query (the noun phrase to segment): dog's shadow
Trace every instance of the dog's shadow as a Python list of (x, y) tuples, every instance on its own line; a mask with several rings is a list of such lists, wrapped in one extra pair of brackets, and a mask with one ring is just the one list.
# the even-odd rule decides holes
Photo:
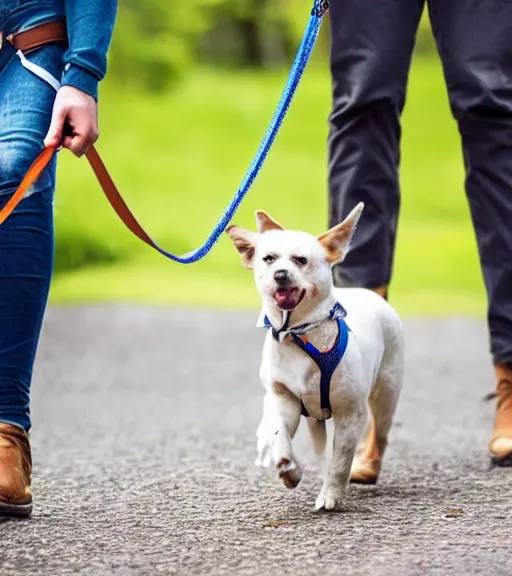
[[(370, 519), (382, 515), (384, 504), (390, 511), (397, 507), (402, 508), (411, 505), (419, 499), (434, 503), (439, 501), (440, 495), (447, 492), (441, 487), (414, 487), (390, 485), (384, 486), (366, 486), (354, 484), (350, 486), (345, 503), (342, 508), (335, 511), (316, 510), (309, 508), (305, 510), (304, 506), (298, 503), (294, 503), (288, 507), (288, 512), (291, 517), (296, 516), (308, 520), (323, 518), (338, 515), (342, 517), (349, 517), (356, 516), (361, 519)], [(308, 488), (309, 500), (314, 499), (315, 493), (313, 489)]]

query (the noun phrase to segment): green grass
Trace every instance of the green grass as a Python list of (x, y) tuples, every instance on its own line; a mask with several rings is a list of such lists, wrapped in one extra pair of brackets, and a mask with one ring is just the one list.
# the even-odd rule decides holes
[[(178, 92), (154, 97), (121, 91), (106, 82), (101, 95), (99, 149), (125, 199), (152, 236), (166, 248), (182, 253), (202, 243), (240, 182), (266, 128), (286, 77), (286, 73), (224, 73), (196, 70)], [(434, 58), (418, 57), (414, 60), (404, 118), (401, 173), (403, 197), (391, 301), (402, 314), (483, 314), (485, 298), (463, 185), (463, 171), (458, 132), (450, 114), (440, 65)], [(61, 154), (56, 207), (58, 269), (51, 292), (52, 303), (95, 301), (130, 301), (197, 306), (257, 307), (258, 301), (250, 272), (244, 270), (227, 237), (222, 238), (209, 256), (197, 264), (185, 266), (171, 263), (132, 237), (107, 205), (85, 159), (77, 160), (68, 153)], [(255, 209), (263, 208), (288, 227), (318, 233), (325, 231), (327, 218), (326, 169), (327, 119), (330, 101), (330, 81), (327, 71), (309, 68), (280, 133), (260, 175), (235, 218), (235, 222), (252, 228)]]

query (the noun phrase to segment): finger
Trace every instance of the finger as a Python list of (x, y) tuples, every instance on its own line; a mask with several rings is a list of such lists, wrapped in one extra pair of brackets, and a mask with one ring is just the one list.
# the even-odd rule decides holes
[(80, 157), (86, 153), (92, 144), (92, 140), (89, 136), (87, 137), (80, 135), (73, 135), (75, 136), (66, 137), (63, 144), (66, 148), (70, 149), (75, 156)]
[(51, 146), (58, 147), (62, 139), (63, 132), (65, 123), (67, 116), (67, 109), (63, 107), (56, 110), (54, 109), (49, 129), (44, 141), (45, 147)]
[(78, 151), (81, 155), (86, 154), (91, 147), (97, 140), (99, 136), (98, 130), (95, 128), (91, 128), (91, 130), (82, 138), (77, 146), (80, 146)]
[(62, 144), (62, 145), (64, 148), (71, 149), (73, 138), (72, 136), (67, 136), (63, 139)]
[(85, 153), (85, 146), (83, 141), (83, 137), (75, 136), (70, 138), (69, 144), (66, 146), (75, 156), (80, 157)]

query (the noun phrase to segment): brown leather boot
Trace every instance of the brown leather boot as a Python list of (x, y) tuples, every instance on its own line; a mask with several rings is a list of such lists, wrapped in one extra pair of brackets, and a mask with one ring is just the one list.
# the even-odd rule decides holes
[(512, 466), (512, 368), (505, 365), (496, 365), (497, 385), (496, 393), (497, 401), (497, 407), (494, 428), (489, 447), (491, 454), (492, 463), (501, 466)]
[(32, 496), (30, 487), (32, 466), (30, 445), (28, 435), (22, 428), (9, 424), (0, 422), (0, 516), (19, 517), (28, 517), (32, 510)]
[(388, 300), (388, 285), (382, 285), (382, 286), (372, 289), (372, 290), (378, 294), (383, 298), (386, 300)]
[(377, 483), (381, 468), (381, 456), (376, 439), (373, 417), (370, 411), (370, 426), (365, 441), (359, 448), (354, 458), (351, 470), (350, 479), (351, 483), (372, 485)]

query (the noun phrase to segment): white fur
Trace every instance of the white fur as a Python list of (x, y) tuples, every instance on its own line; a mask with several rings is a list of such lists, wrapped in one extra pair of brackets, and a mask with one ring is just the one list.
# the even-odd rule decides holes
[[(337, 289), (333, 287), (330, 261), (326, 246), (336, 245), (338, 257), (342, 259), (346, 253), (360, 213), (355, 211), (342, 224), (330, 232), (329, 243), (305, 233), (279, 230), (274, 227), (266, 232), (259, 216), (258, 225), (260, 233), (250, 232), (234, 227), (228, 233), (244, 256), (246, 265), (253, 268), (258, 289), (262, 297), (262, 316), (266, 315), (277, 329), (282, 325), (285, 315), (274, 299), (276, 289), (275, 270), (287, 270), (293, 286), (304, 291), (304, 298), (291, 312), (290, 327), (325, 320), (337, 300), (347, 311), (346, 321), (351, 331), (346, 351), (331, 380), (330, 399), (334, 429), (334, 440), (332, 456), (324, 483), (316, 501), (316, 508), (330, 510), (342, 507), (356, 450), (367, 430), (369, 406), (373, 414), (378, 445), (382, 456), (387, 444), (387, 438), (402, 385), (404, 344), (402, 326), (398, 315), (387, 302), (374, 292), (359, 288)], [(316, 452), (323, 452), (326, 436), (320, 405), (319, 383), (320, 377), (316, 364), (288, 336), (278, 343), (268, 330), (263, 349), (260, 375), (265, 391), (262, 416), (257, 432), (257, 465), (268, 466), (273, 462), (287, 487), (295, 487), (301, 479), (302, 469), (293, 452), (292, 441), (301, 419), (301, 399), (309, 412), (308, 422)], [(336, 321), (324, 321), (308, 332), (307, 337), (320, 351), (332, 347), (337, 333)], [(307, 258), (307, 265), (297, 266), (296, 256)], [(263, 261), (269, 253), (276, 257), (273, 262)]]

